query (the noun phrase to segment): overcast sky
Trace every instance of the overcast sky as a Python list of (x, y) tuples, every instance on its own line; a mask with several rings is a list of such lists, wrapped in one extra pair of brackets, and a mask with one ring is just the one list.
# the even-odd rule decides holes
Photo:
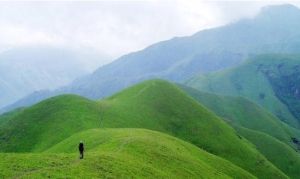
[(254, 16), (262, 6), (273, 4), (279, 4), (288, 3), (296, 5), (300, 8), (300, 3), (296, 1), (211, 1), (189, 0), (143, 0), (127, 1), (125, 0), (113, 1), (105, 1), (77, 2), (67, 1), (59, 1), (49, 2), (41, 1), (29, 2), (25, 1), (13, 2), (8, 2), (0, 1), (0, 51), (20, 46), (49, 45), (80, 50), (92, 50), (115, 58), (121, 55), (144, 48), (153, 43), (171, 38), (175, 36), (183, 36), (190, 35), (202, 29), (209, 28), (222, 25), (242, 18)]

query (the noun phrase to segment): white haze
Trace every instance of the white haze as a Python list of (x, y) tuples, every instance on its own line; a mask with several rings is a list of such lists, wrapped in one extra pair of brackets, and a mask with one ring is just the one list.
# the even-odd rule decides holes
[[(167, 0), (125, 1), (120, 1), (55, 1), (51, 2), (45, 1), (37, 1), (31, 2), (23, 1), (13, 2), (0, 1), (0, 51), (22, 46), (27, 46), (46, 45), (71, 49), (81, 51), (85, 53), (98, 53), (104, 56), (109, 56), (112, 60), (124, 54), (142, 49), (151, 44), (160, 41), (169, 39), (176, 36), (182, 36), (191, 35), (199, 30), (222, 25), (242, 18), (254, 16), (262, 6), (276, 4), (290, 3), (299, 6), (300, 3), (296, 1), (210, 1), (188, 0)], [(85, 63), (94, 63), (94, 61), (88, 61)]]

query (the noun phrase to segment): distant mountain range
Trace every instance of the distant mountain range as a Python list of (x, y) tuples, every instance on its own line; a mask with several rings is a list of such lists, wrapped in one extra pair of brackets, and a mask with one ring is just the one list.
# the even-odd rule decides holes
[(0, 108), (16, 101), (35, 91), (38, 91), (44, 89), (55, 89), (68, 84), (78, 77), (90, 73), (93, 69), (84, 60), (89, 60), (96, 63), (96, 59), (100, 57), (93, 54), (87, 55), (66, 49), (43, 46), (44, 47), (34, 47), (21, 47), (8, 50), (4, 52), (0, 53)]
[(96, 99), (108, 96), (131, 85), (146, 79), (157, 78), (161, 78), (177, 82), (183, 82), (198, 74), (203, 74), (220, 70), (239, 65), (246, 59), (262, 53), (296, 53), (300, 51), (300, 10), (292, 5), (280, 5), (266, 7), (255, 17), (251, 19), (245, 19), (220, 27), (201, 31), (191, 36), (176, 38), (155, 44), (143, 50), (126, 55), (105, 66), (101, 67), (91, 74), (74, 81), (71, 84), (53, 91), (41, 91), (28, 96), (10, 106), (6, 107), (4, 111), (18, 107), (27, 106), (54, 95), (68, 93), (78, 94), (89, 98)]

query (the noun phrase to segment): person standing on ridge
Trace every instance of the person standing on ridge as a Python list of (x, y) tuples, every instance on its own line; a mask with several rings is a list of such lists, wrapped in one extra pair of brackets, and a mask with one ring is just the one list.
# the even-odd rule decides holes
[(83, 159), (84, 155), (84, 146), (83, 141), (80, 141), (79, 145), (78, 149), (79, 148), (80, 155), (80, 159)]

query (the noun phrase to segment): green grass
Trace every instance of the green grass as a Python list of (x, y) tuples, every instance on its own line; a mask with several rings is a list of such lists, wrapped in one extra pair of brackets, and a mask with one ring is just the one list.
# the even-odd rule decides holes
[[(291, 99), (291, 91), (295, 91), (294, 86), (289, 86), (292, 84), (297, 85), (300, 81), (296, 78), (292, 78), (288, 81), (283, 77), (288, 77), (297, 74), (299, 75), (299, 71), (298, 66), (300, 62), (300, 57), (291, 55), (261, 55), (252, 59), (237, 67), (206, 75), (197, 76), (187, 81), (186, 85), (193, 87), (197, 89), (209, 92), (216, 93), (223, 95), (242, 96), (252, 100), (274, 114), (282, 120), (294, 127), (298, 128), (300, 119), (297, 121), (297, 116), (292, 114), (296, 111), (298, 105), (300, 106), (299, 99), (296, 106), (296, 101)], [(283, 93), (289, 95), (287, 96), (283, 95), (282, 91), (287, 91), (290, 93)], [(289, 82), (290, 84), (285, 84)]]
[(237, 129), (242, 136), (243, 136), (256, 145), (257, 149), (270, 161), (277, 167), (287, 174), (290, 178), (294, 178), (295, 179), (299, 178), (300, 174), (300, 169), (299, 171), (300, 163), (300, 155), (294, 150), (284, 143), (276, 139), (275, 138), (264, 133), (240, 127), (237, 127)]
[(40, 152), (46, 150), (57, 143), (78, 132), (93, 128), (144, 128), (163, 132), (187, 141), (211, 153), (221, 157), (233, 163), (254, 175), (263, 178), (286, 178), (286, 175), (279, 170), (254, 148), (252, 144), (237, 135), (236, 131), (233, 129), (221, 119), (194, 100), (177, 87), (177, 86), (161, 80), (150, 80), (131, 87), (107, 99), (97, 102), (92, 101), (76, 96), (70, 95), (51, 98), (25, 110), (20, 114), (12, 118), (4, 125), (0, 129), (0, 136), (4, 136), (0, 139), (1, 151), (6, 152)]
[[(56, 145), (44, 153), (36, 154), (0, 154), (1, 159), (0, 166), (0, 178), (12, 177), (31, 178), (40, 177), (63, 178), (124, 178), (207, 178), (255, 178), (253, 175), (225, 160), (204, 151), (195, 146), (171, 136), (157, 132), (141, 129), (93, 129), (75, 134)], [(77, 152), (78, 139), (84, 139), (86, 147), (85, 158), (79, 161)]]
[(195, 99), (213, 111), (236, 129), (240, 135), (244, 137), (256, 145), (257, 149), (264, 155), (277, 167), (287, 174), (290, 178), (297, 178), (300, 174), (300, 155), (295, 151), (297, 148), (291, 141), (292, 137), (300, 138), (298, 130), (292, 128), (283, 123), (273, 115), (256, 104), (242, 97), (222, 96), (214, 94), (202, 92), (186, 86), (179, 86)]
[[(259, 160), (266, 161), (261, 165), (269, 165), (267, 161), (254, 150), (250, 146), (247, 141), (240, 139), (238, 135), (220, 119), (186, 95), (185, 93), (173, 85), (160, 81), (148, 81), (145, 83), (139, 84), (109, 98), (101, 103), (106, 109), (103, 115), (103, 126), (108, 127), (136, 127), (145, 128), (145, 123), (148, 129), (158, 130), (178, 137), (194, 144), (212, 153), (225, 158), (253, 173), (258, 173), (261, 177), (264, 172), (262, 167), (268, 170), (273, 167), (265, 167), (254, 164)], [(256, 158), (254, 163), (253, 158)]]
[(10, 112), (5, 113), (1, 115), (0, 116), (0, 126), (3, 125), (8, 122), (8, 121), (16, 116), (22, 112), (24, 108), (19, 108)]
[(17, 115), (16, 115), (4, 125), (0, 126), (1, 146), (1, 151), (10, 152), (18, 152), (41, 151), (51, 146), (77, 132), (87, 129), (99, 126), (99, 108), (96, 102), (74, 95), (66, 95), (64, 96), (54, 97), (40, 103), (24, 110)]
[(262, 132), (274, 137), (292, 147), (296, 149), (298, 147), (293, 144), (291, 139), (294, 137), (300, 139), (299, 133), (294, 132), (294, 130), (286, 125), (275, 116), (271, 113), (253, 102), (242, 97), (227, 96), (223, 96), (205, 92), (202, 92), (193, 88), (181, 85), (180, 87), (200, 103), (204, 105), (226, 121), (227, 123), (244, 127), (250, 129)]

